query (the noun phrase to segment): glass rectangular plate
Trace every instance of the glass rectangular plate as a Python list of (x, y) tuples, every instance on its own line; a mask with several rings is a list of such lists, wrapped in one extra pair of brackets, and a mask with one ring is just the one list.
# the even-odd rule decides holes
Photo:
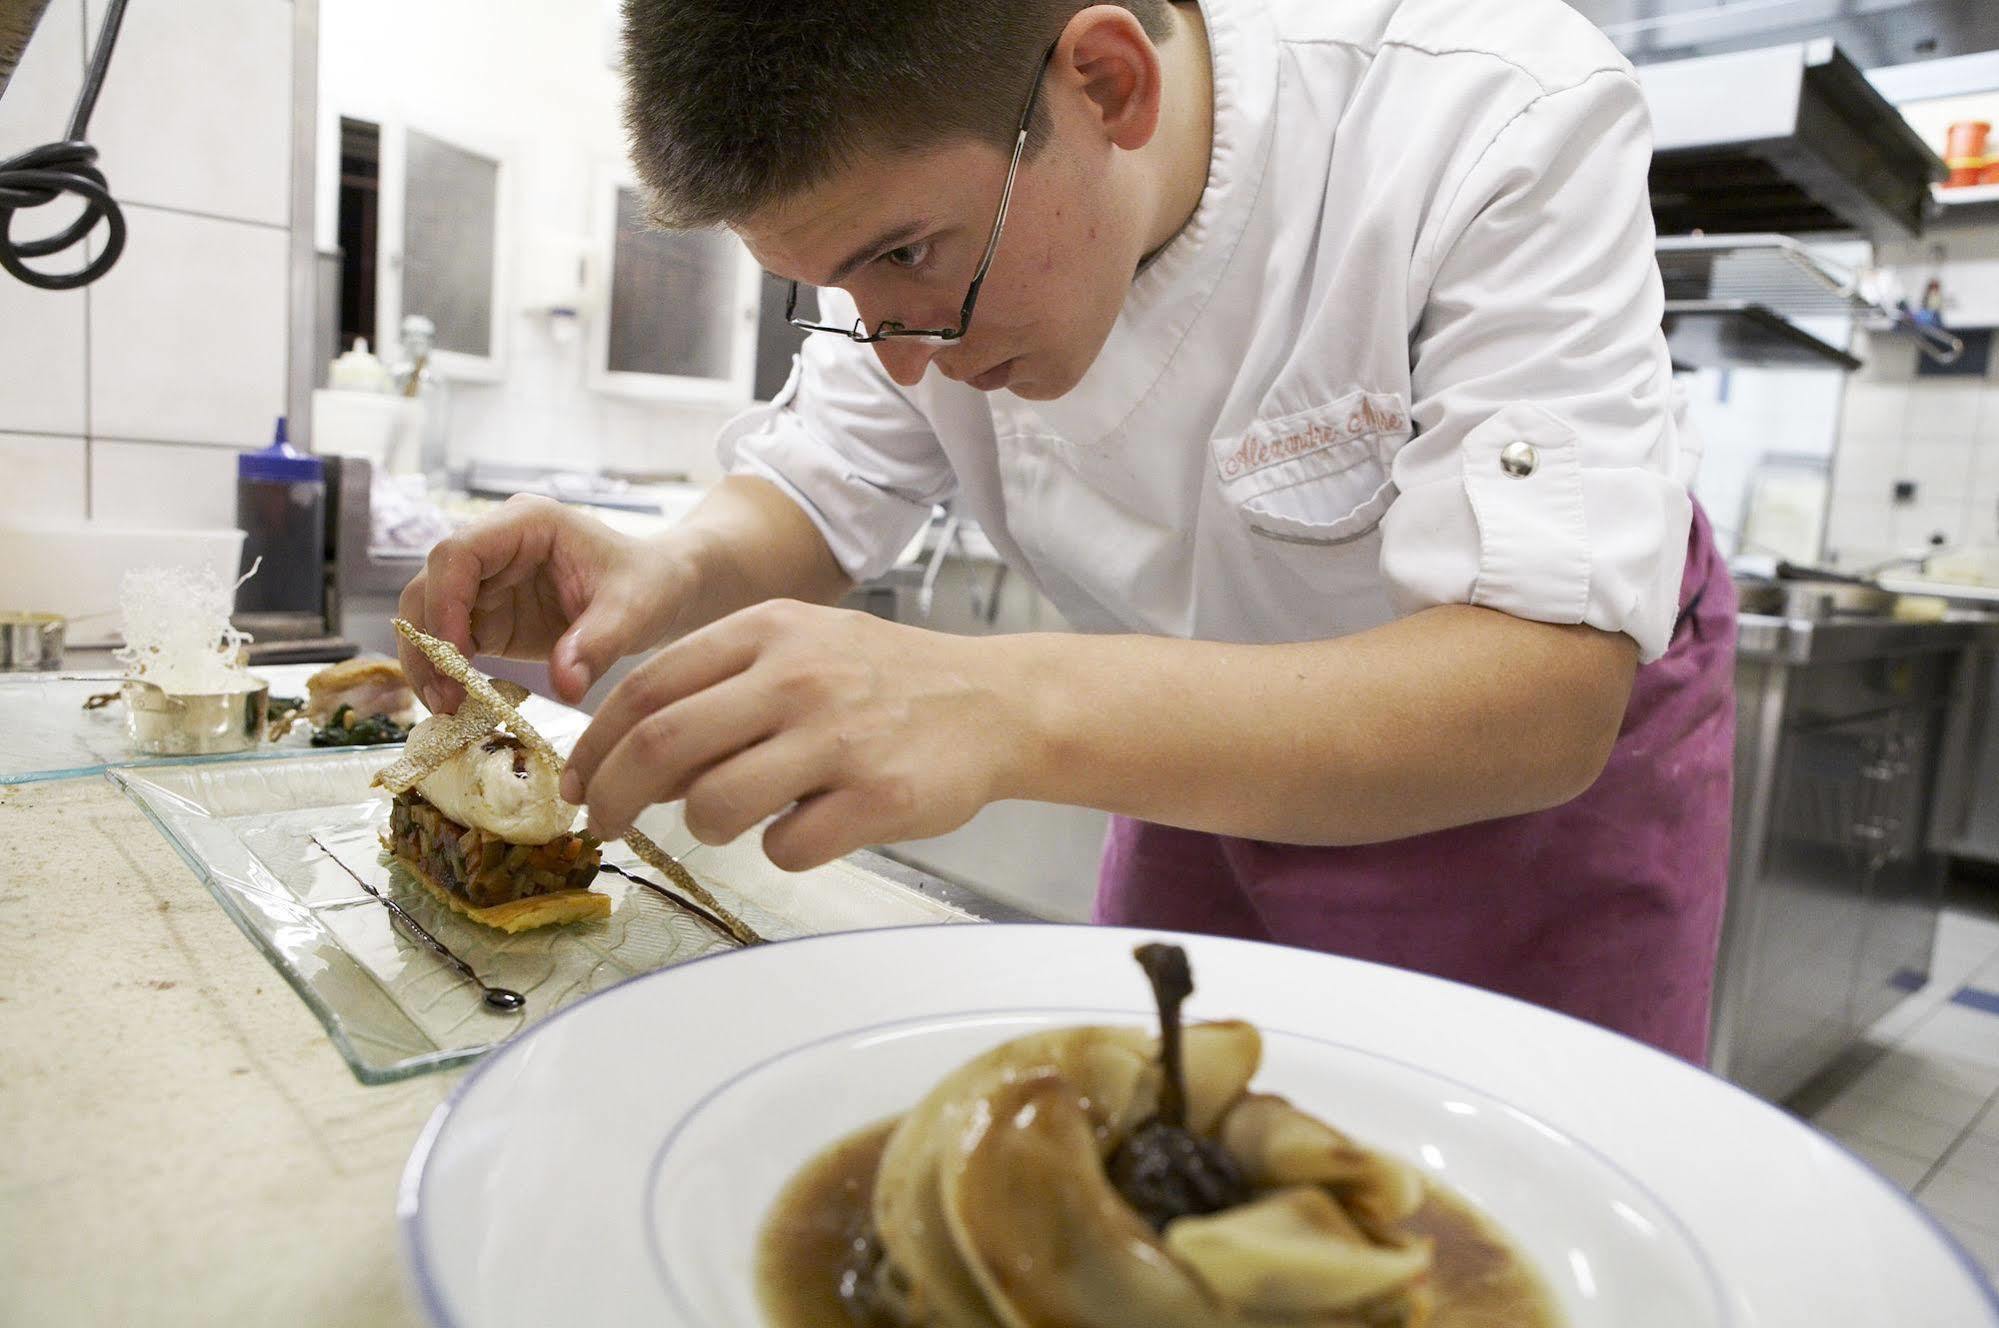
[[(469, 1061), (541, 1018), (588, 994), (649, 971), (732, 948), (733, 944), (692, 914), (634, 883), (603, 873), (593, 887), (614, 898), (609, 918), (507, 935), (445, 909), (379, 846), (389, 801), (368, 783), (392, 750), (323, 753), (318, 759), (189, 764), (111, 770), (110, 776), (162, 831), (219, 902), (311, 1008), (360, 1081), (378, 1084)], [(974, 915), (853, 862), (841, 861), (802, 874), (783, 873), (763, 856), (755, 833), (723, 847), (702, 846), (683, 828), (677, 805), (650, 810), (639, 824), (723, 902), (769, 939), (888, 926), (979, 920)], [(388, 909), (354, 882), (342, 863), (399, 903), (488, 983), (524, 993), (526, 1010), (500, 1014), (483, 1005), (479, 990), (396, 926)], [(659, 878), (620, 844), (606, 846), (606, 859), (651, 879)], [(315, 835), (338, 862), (312, 844)]]
[[(116, 681), (68, 680), (60, 673), (0, 674), (0, 785), (96, 775), (112, 768), (326, 756), (329, 750), (310, 746), (310, 726), (303, 720), (282, 738), (241, 753), (169, 758), (134, 755), (128, 748), (122, 701), (92, 711), (82, 708), (91, 695), (118, 690)], [(587, 723), (588, 715), (536, 695), (523, 704), (524, 716), (565, 751)], [(318, 664), (256, 666), (251, 675), (266, 682), (273, 697), (307, 695), (306, 679), (326, 666)]]

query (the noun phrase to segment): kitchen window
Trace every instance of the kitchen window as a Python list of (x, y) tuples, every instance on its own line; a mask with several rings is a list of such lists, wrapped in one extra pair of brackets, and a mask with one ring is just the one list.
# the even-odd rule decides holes
[(599, 391), (618, 395), (724, 403), (750, 401), (757, 367), (761, 273), (740, 241), (726, 230), (660, 231), (646, 223), (642, 194), (629, 178), (606, 174), (597, 189), (598, 217), (596, 246), (602, 290), (591, 328), (590, 384)]

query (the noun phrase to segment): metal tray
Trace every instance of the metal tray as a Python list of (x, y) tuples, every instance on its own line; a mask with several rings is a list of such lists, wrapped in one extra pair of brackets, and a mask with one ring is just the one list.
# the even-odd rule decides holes
[[(53, 673), (0, 674), (0, 785), (97, 775), (111, 768), (188, 760), (204, 762), (304, 758), (321, 759), (342, 750), (311, 747), (309, 726), (303, 721), (282, 739), (243, 752), (172, 758), (134, 754), (129, 744), (122, 702), (91, 711), (82, 706), (91, 695), (119, 690), (116, 681), (72, 681)], [(537, 695), (526, 702), (522, 711), (552, 742), (567, 747), (588, 723), (588, 716)], [(322, 664), (252, 666), (252, 675), (267, 682), (272, 696), (305, 696), (307, 678), (323, 668)]]

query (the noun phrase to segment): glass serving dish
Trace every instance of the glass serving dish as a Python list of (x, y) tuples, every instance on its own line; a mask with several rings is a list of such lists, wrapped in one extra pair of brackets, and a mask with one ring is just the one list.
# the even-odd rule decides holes
[[(257, 743), (247, 751), (182, 757), (150, 756), (134, 751), (123, 700), (92, 709), (84, 708), (91, 696), (119, 693), (120, 684), (99, 670), (79, 679), (51, 673), (0, 674), (0, 785), (96, 775), (113, 768), (184, 760), (205, 761), (267, 760), (272, 758), (323, 757), (338, 750), (311, 746), (311, 724), (303, 718), (281, 739)], [(589, 722), (586, 714), (536, 695), (523, 704), (523, 715), (557, 746), (566, 750)], [(268, 684), (270, 697), (305, 697), (308, 677), (326, 667), (318, 663), (253, 667), (252, 675)]]
[[(467, 1062), (564, 1006), (633, 976), (734, 948), (732, 942), (691, 913), (633, 882), (603, 872), (593, 887), (615, 901), (609, 918), (507, 935), (465, 919), (439, 903), (379, 846), (389, 809), (388, 797), (368, 783), (393, 749), (325, 752), (309, 760), (211, 761), (113, 769), (108, 774), (161, 830), (218, 901), (313, 1011), (359, 1080), (378, 1084)], [(865, 866), (866, 855), (792, 875), (765, 859), (754, 832), (725, 847), (702, 846), (684, 829), (677, 805), (650, 810), (639, 824), (727, 906), (769, 940), (888, 926), (976, 921), (975, 915)], [(349, 871), (394, 900), (488, 984), (524, 994), (525, 1008), (505, 1013), (485, 1004), (481, 991), (403, 928)], [(605, 846), (605, 860), (670, 887), (620, 843)]]

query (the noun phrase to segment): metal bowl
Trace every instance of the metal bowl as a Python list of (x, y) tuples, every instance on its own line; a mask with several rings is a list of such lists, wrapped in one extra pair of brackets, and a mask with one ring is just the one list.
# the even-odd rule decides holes
[(243, 691), (203, 694), (174, 694), (146, 681), (126, 680), (121, 687), (129, 745), (137, 754), (174, 756), (218, 754), (248, 750), (256, 746), (262, 737), (267, 715), (269, 693), (268, 684), (252, 678), (253, 687)]
[(67, 621), (61, 614), (14, 612), (0, 612), (0, 671), (34, 671), (59, 669), (63, 665)]

